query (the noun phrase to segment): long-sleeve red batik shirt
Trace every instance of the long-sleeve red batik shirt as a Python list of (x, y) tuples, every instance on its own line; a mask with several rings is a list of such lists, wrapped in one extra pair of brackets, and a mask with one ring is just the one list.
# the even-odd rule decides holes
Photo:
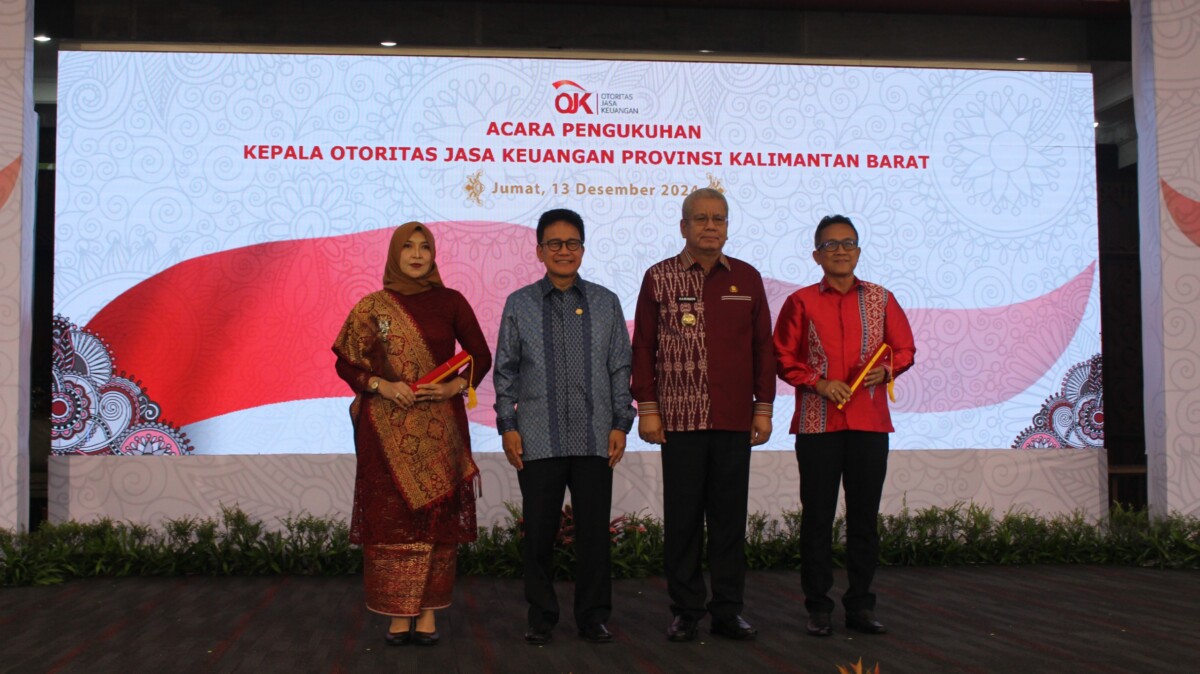
[(796, 291), (784, 303), (774, 330), (774, 342), (780, 379), (796, 387), (795, 410), (789, 432), (806, 434), (851, 430), (893, 432), (885, 384), (859, 388), (842, 409), (816, 392), (815, 385), (821, 379), (842, 381), (850, 384), (884, 342), (891, 346), (891, 355), (876, 365), (890, 368), (892, 378), (913, 366), (915, 350), (913, 334), (906, 316), (893, 295), (881, 286), (856, 279), (845, 295), (822, 281)]

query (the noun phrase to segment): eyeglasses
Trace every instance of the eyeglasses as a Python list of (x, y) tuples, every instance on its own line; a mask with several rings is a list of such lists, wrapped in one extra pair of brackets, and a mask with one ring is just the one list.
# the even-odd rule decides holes
[(846, 239), (842, 240), (832, 240), (826, 241), (816, 247), (818, 251), (827, 252), (833, 252), (840, 248), (845, 251), (850, 251), (855, 250), (858, 246), (858, 241), (855, 239)]
[(566, 240), (552, 239), (543, 242), (539, 245), (544, 246), (552, 252), (559, 252), (565, 246), (568, 251), (579, 251), (583, 246), (583, 241), (579, 239), (570, 239)]
[[(710, 217), (707, 215), (696, 215), (689, 218), (691, 222), (699, 226), (706, 226), (710, 221)], [(718, 226), (726, 225), (727, 221), (726, 216), (716, 215), (711, 217), (711, 222)]]

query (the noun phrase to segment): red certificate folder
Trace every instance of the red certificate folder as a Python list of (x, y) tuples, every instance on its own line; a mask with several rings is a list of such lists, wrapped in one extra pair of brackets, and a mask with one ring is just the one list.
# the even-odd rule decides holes
[(460, 351), (453, 357), (435, 368), (415, 382), (409, 385), (415, 394), (420, 385), (439, 383), (455, 375), (466, 365), (471, 364), (472, 374), (468, 379), (468, 408), (473, 408), (476, 403), (475, 389), (471, 383), (473, 376), (473, 357), (465, 351)]

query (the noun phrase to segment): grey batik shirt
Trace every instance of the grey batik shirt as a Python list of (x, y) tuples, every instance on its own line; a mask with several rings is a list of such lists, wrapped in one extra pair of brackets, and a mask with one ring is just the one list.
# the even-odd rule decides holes
[(606, 456), (610, 430), (629, 432), (636, 414), (629, 389), (631, 361), (631, 349), (627, 325), (617, 296), (602, 286), (577, 278), (573, 287), (559, 291), (546, 277), (509, 295), (501, 319), (493, 371), (498, 432), (518, 430), (522, 435), (524, 461), (570, 456)]

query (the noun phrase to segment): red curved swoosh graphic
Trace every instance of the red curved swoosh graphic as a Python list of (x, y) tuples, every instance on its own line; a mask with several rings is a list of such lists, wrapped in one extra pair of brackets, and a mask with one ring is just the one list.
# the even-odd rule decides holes
[(1187, 197), (1176, 190), (1165, 179), (1160, 182), (1168, 211), (1177, 227), (1194, 244), (1200, 247), (1200, 202)]
[[(330, 345), (355, 301), (378, 288), (391, 228), (328, 238), (266, 243), (186, 260), (136, 285), (110, 302), (86, 327), (109, 342), (118, 368), (141, 381), (147, 394), (160, 404), (165, 419), (182, 426), (239, 410), (292, 400), (347, 396), (349, 388), (335, 375)], [(1047, 295), (1010, 306), (968, 310), (907, 309), (918, 344), (917, 365), (900, 380), (898, 411), (935, 413), (1000, 403), (1032, 385), (1058, 359), (1080, 324), (1096, 271), (1094, 262), (1074, 279)], [(531, 229), (499, 222), (429, 223), (436, 233), (442, 276), (471, 302), (489, 343), (495, 345), (504, 300), (510, 292), (539, 278), (545, 271), (535, 257)], [(473, 422), (494, 426), (490, 376), (479, 389), (480, 405), (468, 414)], [(765, 283), (773, 314), (798, 286), (766, 278)], [(781, 394), (791, 389), (780, 383)]]
[[(953, 411), (998, 404), (1029, 388), (1058, 360), (1078, 329), (1090, 295), (1096, 266), (1094, 261), (1079, 274), (1062, 286), (1040, 297), (1007, 306), (976, 309), (956, 309), (906, 308), (917, 347), (916, 364), (897, 381), (897, 402), (893, 408), (899, 411), (924, 413)], [(765, 283), (773, 315), (777, 316), (784, 300), (799, 287), (767, 279)], [(780, 393), (791, 394), (791, 388), (781, 384)]]
[(915, 308), (908, 312), (919, 350), (917, 364), (898, 381), (896, 410), (904, 412), (938, 412), (968, 409), (1000, 403), (1030, 388), (1060, 358), (1079, 327), (1091, 293), (1096, 266), (1094, 260), (1082, 272), (1062, 286), (1040, 297), (1007, 306), (982, 309), (942, 310)]
[[(378, 289), (392, 228), (335, 237), (261, 244), (186, 260), (142, 282), (112, 300), (86, 326), (107, 341), (113, 351), (116, 366), (142, 382), (148, 395), (160, 404), (164, 418), (180, 426), (243, 409), (292, 400), (347, 396), (350, 389), (335, 374), (331, 345), (351, 307), (363, 296)], [(437, 237), (439, 269), (451, 285), (469, 299), (490, 344), (494, 344), (506, 295), (540, 277), (545, 271), (534, 255), (532, 229), (496, 222), (429, 223)], [(494, 426), (493, 394), (489, 376), (479, 390), (480, 405), (470, 412), (471, 420)]]
[(22, 156), (18, 155), (13, 161), (0, 171), (0, 208), (4, 207), (10, 197), (16, 186), (20, 170)]

